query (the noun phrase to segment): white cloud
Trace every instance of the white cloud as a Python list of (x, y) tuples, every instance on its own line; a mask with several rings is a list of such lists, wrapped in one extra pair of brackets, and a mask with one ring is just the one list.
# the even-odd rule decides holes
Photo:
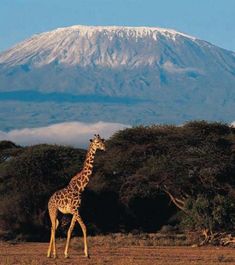
[(191, 67), (187, 67), (183, 68), (178, 66), (174, 64), (170, 61), (166, 61), (163, 65), (163, 68), (167, 71), (174, 74), (174, 73), (177, 74), (185, 73), (189, 72), (193, 71), (191, 72), (201, 73), (201, 71), (199, 69)]
[(96, 134), (100, 134), (101, 137), (106, 139), (113, 135), (117, 131), (131, 126), (117, 123), (108, 123), (100, 121), (101, 122), (93, 123), (69, 122), (56, 124), (45, 127), (35, 128), (27, 128), (14, 130), (7, 132), (0, 131), (0, 140), (8, 140), (12, 141), (17, 144), (25, 146), (30, 145), (42, 143), (54, 144), (67, 145), (78, 147), (87, 147), (90, 138), (91, 138)]

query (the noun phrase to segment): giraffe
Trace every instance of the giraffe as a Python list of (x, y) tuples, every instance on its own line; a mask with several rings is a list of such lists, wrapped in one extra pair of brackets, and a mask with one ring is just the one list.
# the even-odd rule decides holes
[(51, 257), (51, 252), (53, 247), (53, 257), (56, 258), (56, 254), (55, 233), (57, 228), (59, 224), (57, 217), (58, 210), (64, 214), (72, 214), (72, 218), (70, 226), (67, 233), (67, 239), (64, 254), (66, 259), (68, 256), (68, 250), (72, 231), (77, 220), (82, 230), (83, 234), (84, 246), (84, 250), (85, 256), (89, 258), (87, 243), (86, 227), (79, 213), (79, 209), (81, 202), (81, 195), (89, 181), (89, 179), (92, 173), (94, 158), (95, 154), (97, 150), (105, 150), (105, 146), (104, 139), (101, 139), (99, 135), (95, 135), (93, 139), (90, 140), (90, 145), (87, 152), (85, 161), (82, 170), (73, 177), (70, 181), (67, 187), (55, 192), (50, 198), (48, 203), (48, 207), (51, 224), (51, 233), (49, 246), (47, 254), (47, 258)]

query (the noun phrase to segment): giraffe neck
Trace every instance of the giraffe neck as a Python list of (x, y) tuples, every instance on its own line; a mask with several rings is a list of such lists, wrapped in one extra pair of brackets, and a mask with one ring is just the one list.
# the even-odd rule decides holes
[(70, 184), (80, 191), (83, 191), (87, 184), (88, 184), (90, 177), (92, 173), (93, 168), (94, 158), (96, 151), (96, 150), (91, 144), (87, 152), (86, 158), (84, 163), (82, 171), (77, 174), (71, 181)]
[(89, 178), (91, 176), (93, 168), (94, 160), (95, 155), (96, 151), (95, 147), (91, 146), (93, 145), (91, 144), (87, 152), (86, 158), (84, 163), (82, 171), (82, 175), (84, 175), (84, 177), (88, 177)]

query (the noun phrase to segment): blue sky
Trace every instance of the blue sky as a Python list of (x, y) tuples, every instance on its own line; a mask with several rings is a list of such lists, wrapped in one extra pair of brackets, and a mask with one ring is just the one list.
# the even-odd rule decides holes
[(116, 25), (139, 26), (153, 26), (171, 28), (181, 31), (205, 40), (224, 48), (235, 51), (235, 0), (0, 0), (0, 52), (32, 35), (38, 33), (51, 30), (56, 28), (78, 24), (91, 25)]

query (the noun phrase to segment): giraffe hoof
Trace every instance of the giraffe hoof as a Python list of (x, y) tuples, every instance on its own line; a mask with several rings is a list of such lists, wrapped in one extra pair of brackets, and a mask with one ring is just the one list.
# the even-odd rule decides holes
[(65, 255), (65, 259), (69, 259), (70, 258), (69, 255)]
[(85, 257), (89, 259), (90, 259), (90, 255), (88, 254), (86, 254)]

